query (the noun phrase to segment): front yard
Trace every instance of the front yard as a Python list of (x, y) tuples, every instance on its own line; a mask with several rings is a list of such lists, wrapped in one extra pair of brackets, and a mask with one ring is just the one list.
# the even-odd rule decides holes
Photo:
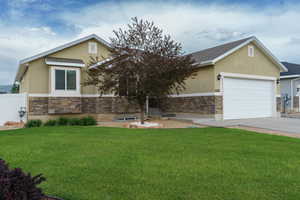
[(183, 199), (190, 200), (194, 199), (208, 200), (227, 199), (234, 200), (273, 199), (300, 199), (300, 140), (286, 137), (260, 134), (236, 129), (209, 128), (173, 129), (131, 129), (87, 127), (44, 127), (38, 128), (4, 131), (0, 131), (0, 157), (6, 160), (13, 167), (19, 167), (34, 174), (43, 173), (47, 180), (42, 186), (45, 192), (50, 195), (62, 197), (66, 200), (105, 200), (138, 199), (148, 200), (159, 199), (179, 200)]

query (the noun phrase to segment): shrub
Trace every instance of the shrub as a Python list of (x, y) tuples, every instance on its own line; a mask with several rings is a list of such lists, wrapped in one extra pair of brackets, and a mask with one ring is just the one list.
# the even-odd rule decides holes
[(9, 167), (5, 162), (5, 161), (0, 159), (0, 199), (3, 200), (39, 200), (43, 199), (44, 195), (41, 189), (36, 186), (46, 180), (42, 175), (42, 174), (32, 177), (30, 173), (27, 174), (23, 172), (20, 168), (13, 169), (9, 169)]
[(43, 124), (45, 125), (43, 126), (56, 126), (57, 125), (57, 121), (55, 120), (49, 120)]
[(60, 117), (59, 119), (58, 117), (57, 123), (58, 125), (63, 126), (67, 126), (69, 123), (69, 119), (64, 117)]
[(97, 121), (95, 120), (96, 119), (90, 116), (87, 117), (84, 117), (80, 119), (81, 121), (81, 125), (86, 126), (88, 126), (97, 125)]
[(29, 120), (26, 124), (25, 126), (26, 128), (39, 127), (42, 125), (42, 121), (40, 120)]
[(80, 126), (82, 122), (81, 121), (79, 118), (73, 118), (69, 119), (69, 125), (74, 126)]

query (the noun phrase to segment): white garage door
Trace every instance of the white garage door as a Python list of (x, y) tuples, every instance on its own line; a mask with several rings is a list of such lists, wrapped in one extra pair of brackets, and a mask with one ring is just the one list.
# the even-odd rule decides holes
[(223, 88), (224, 92), (223, 96), (224, 100), (223, 104), (224, 108), (223, 109), (224, 119), (237, 119), (248, 118), (271, 117), (274, 111), (275, 105), (275, 96), (274, 81), (264, 80), (245, 79), (233, 78), (227, 78), (225, 77), (223, 81)]
[[(0, 94), (0, 126), (4, 125), (5, 122), (9, 121), (20, 122), (19, 111), (21, 107), (26, 107), (27, 94)], [(26, 119), (22, 119), (25, 121), (26, 121)]]

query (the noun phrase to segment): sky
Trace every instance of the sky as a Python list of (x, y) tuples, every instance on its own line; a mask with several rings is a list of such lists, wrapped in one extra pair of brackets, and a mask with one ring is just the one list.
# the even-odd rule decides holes
[(113, 36), (113, 30), (120, 28), (126, 28), (126, 24), (130, 23), (130, 19), (135, 16), (147, 20), (152, 21), (163, 30), (165, 34), (170, 34), (174, 40), (182, 43), (183, 50), (187, 53), (203, 49), (227, 42), (255, 35), (270, 51), (282, 61), (300, 63), (300, 1), (295, 0), (197, 0), (180, 1), (176, 0), (151, 1), (143, 0), (136, 1), (130, 0), (113, 0), (109, 1), (101, 0), (0, 0), (0, 85), (13, 83), (18, 66), (19, 60), (26, 58), (87, 35), (94, 33), (108, 41)]

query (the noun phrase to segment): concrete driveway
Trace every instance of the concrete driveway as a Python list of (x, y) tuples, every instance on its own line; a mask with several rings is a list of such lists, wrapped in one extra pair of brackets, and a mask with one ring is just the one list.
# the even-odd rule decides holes
[(218, 127), (229, 127), (240, 126), (256, 128), (271, 130), (287, 133), (299, 134), (300, 136), (300, 119), (292, 118), (264, 118), (248, 119), (230, 120), (218, 121), (211, 119), (199, 119), (193, 118), (195, 119), (189, 119), (191, 120), (195, 123), (203, 125)]

